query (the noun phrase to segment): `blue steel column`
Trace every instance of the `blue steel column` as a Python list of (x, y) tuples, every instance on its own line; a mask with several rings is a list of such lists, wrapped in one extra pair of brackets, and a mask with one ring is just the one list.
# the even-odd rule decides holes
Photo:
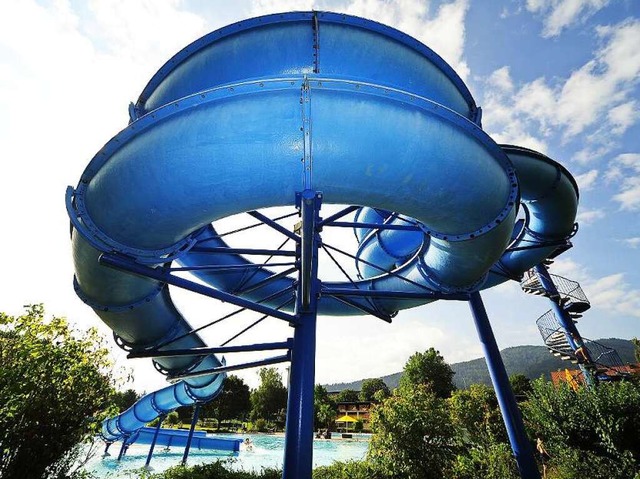
[(164, 413), (163, 415), (162, 415), (158, 417), (158, 421), (150, 447), (146, 462), (144, 467), (148, 469), (149, 467), (150, 469), (150, 464), (157, 439), (162, 423), (165, 417)]
[(108, 451), (110, 447), (113, 443), (111, 442), (106, 442), (106, 445), (102, 456), (103, 458), (106, 457), (110, 456), (109, 452)]
[(124, 455), (125, 455), (128, 448), (127, 440), (129, 439), (129, 435), (125, 435), (122, 439), (122, 445), (119, 452), (118, 456), (117, 461), (120, 461)]
[(301, 195), (300, 207), (302, 219), (301, 243), (299, 247), (301, 261), (297, 291), (296, 311), (299, 317), (299, 323), (295, 327), (291, 364), (285, 437), (285, 452), (283, 474), (283, 479), (310, 479), (312, 472), (315, 364), (317, 304), (317, 297), (319, 290), (319, 282), (317, 278), (319, 237), (315, 228), (322, 199), (321, 194), (306, 189)]
[[(542, 286), (549, 295), (549, 299), (552, 305), (552, 307), (560, 325), (563, 329), (568, 343), (574, 352), (579, 348), (574, 338), (578, 338), (581, 343), (583, 342), (582, 338), (576, 326), (566, 310), (562, 306), (560, 302), (561, 297), (545, 265), (539, 264), (534, 268), (540, 280)], [(581, 364), (578, 364), (588, 385), (593, 385), (594, 381), (591, 372)]]
[(199, 402), (196, 402), (194, 408), (193, 416), (185, 449), (183, 457), (181, 464), (185, 465), (187, 461), (196, 424), (198, 419), (200, 404)]
[(541, 479), (533, 454), (533, 450), (525, 432), (524, 425), (512, 391), (506, 371), (483, 303), (479, 291), (471, 294), (469, 303), (474, 318), (477, 331), (484, 350), (485, 358), (502, 414), (511, 446), (516, 460), (521, 478), (526, 479)]

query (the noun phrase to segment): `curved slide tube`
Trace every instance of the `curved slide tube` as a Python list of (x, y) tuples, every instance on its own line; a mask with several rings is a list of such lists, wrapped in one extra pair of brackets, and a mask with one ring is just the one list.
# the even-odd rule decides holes
[[(487, 289), (509, 280), (519, 280), (523, 273), (550, 257), (562, 251), (568, 239), (574, 235), (579, 195), (578, 188), (574, 178), (562, 165), (539, 153), (526, 148), (509, 145), (501, 145), (514, 165), (520, 186), (521, 204), (525, 212), (524, 218), (516, 223), (510, 245), (500, 259), (491, 269), (480, 289)], [(366, 229), (358, 228), (355, 233), (360, 245), (358, 255), (360, 275), (367, 278), (378, 274), (375, 269), (367, 266), (366, 261), (390, 269), (419, 250), (419, 233), (402, 231)], [(416, 221), (411, 218), (403, 218), (390, 212), (367, 208), (358, 210), (358, 219), (368, 223), (408, 224)]]
[[(423, 232), (355, 231), (361, 243), (358, 255), (397, 269), (391, 274), (358, 264), (363, 277), (355, 287), (374, 290), (454, 292), (475, 290), (493, 280), (496, 262), (513, 272), (527, 263), (521, 254), (503, 254), (514, 237), (519, 196), (530, 199), (528, 225), (515, 241), (563, 237), (565, 225), (549, 225), (545, 210), (559, 198), (534, 188), (538, 176), (556, 168), (551, 160), (525, 174), (531, 157), (540, 158), (527, 150), (500, 148), (480, 127), (480, 112), (461, 78), (437, 55), (421, 43), (397, 30), (360, 18), (324, 12), (298, 12), (250, 19), (213, 32), (183, 49), (157, 72), (130, 110), (131, 123), (99, 151), (82, 174), (78, 187), (67, 194), (67, 206), (74, 227), (72, 236), (76, 291), (113, 330), (118, 344), (128, 349), (183, 349), (205, 345), (196, 334), (184, 336), (191, 328), (172, 302), (166, 284), (101, 266), (97, 259), (104, 252), (125, 254), (149, 265), (167, 264), (175, 260), (186, 266), (248, 264), (241, 255), (207, 253), (193, 246), (226, 246), (210, 224), (219, 218), (260, 208), (293, 204), (296, 192), (308, 189), (322, 192), (324, 203), (369, 206), (358, 214), (368, 222), (415, 222)], [(180, 405), (209, 400), (220, 391), (224, 376), (211, 375), (188, 379), (143, 397), (135, 406), (103, 424), (107, 440), (134, 433), (143, 423)], [(257, 288), (251, 288), (273, 273), (259, 268), (248, 282), (241, 272), (197, 271), (196, 276), (215, 288), (275, 306), (292, 297), (293, 278), (284, 277)], [(215, 355), (204, 357), (155, 358), (156, 368), (165, 373), (206, 370), (223, 364)], [(360, 315), (357, 299), (349, 305), (330, 297), (320, 298), (319, 314)], [(377, 299), (375, 308), (386, 316), (430, 301), (425, 299)], [(572, 181), (567, 174), (559, 179), (562, 186)], [(351, 288), (351, 282), (324, 285)], [(515, 170), (527, 184), (519, 188)]]

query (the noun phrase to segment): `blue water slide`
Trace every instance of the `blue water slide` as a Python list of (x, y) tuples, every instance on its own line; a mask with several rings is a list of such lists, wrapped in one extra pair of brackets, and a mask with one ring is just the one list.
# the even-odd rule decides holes
[[(67, 206), (73, 226), (72, 238), (76, 292), (113, 331), (118, 345), (132, 351), (183, 349), (205, 346), (175, 306), (165, 283), (102, 266), (98, 260), (102, 253), (122, 253), (145, 265), (224, 266), (250, 264), (242, 255), (211, 253), (211, 247), (227, 246), (211, 224), (221, 218), (256, 209), (294, 204), (296, 193), (308, 189), (322, 192), (324, 203), (362, 206), (357, 220), (365, 223), (412, 224), (420, 231), (356, 229), (359, 245), (357, 266), (362, 278), (354, 286), (366, 290), (457, 292), (473, 291), (504, 280), (503, 270), (514, 276), (536, 258), (551, 254), (557, 248), (505, 251), (510, 244), (540, 244), (565, 238), (572, 230), (578, 193), (571, 176), (556, 163), (531, 150), (497, 145), (481, 128), (480, 111), (462, 80), (439, 56), (418, 41), (394, 29), (361, 18), (326, 12), (296, 12), (249, 19), (208, 34), (180, 51), (157, 72), (129, 110), (131, 123), (102, 147), (87, 166), (76, 188), (68, 190)], [(212, 399), (222, 390), (223, 374), (194, 376), (145, 396), (130, 409), (104, 423), (103, 434), (108, 441), (133, 434), (147, 422), (180, 406)], [(276, 307), (292, 299), (294, 278), (286, 277), (263, 283), (274, 274), (265, 268), (256, 268), (249, 279), (242, 271), (198, 270), (193, 273), (213, 288)], [(216, 355), (154, 358), (157, 369), (166, 374), (204, 371), (224, 364)], [(346, 303), (330, 296), (320, 297), (319, 314), (342, 315), (362, 314), (358, 298)], [(431, 299), (376, 299), (376, 310), (386, 317)], [(526, 222), (516, 222), (521, 197), (526, 210)], [(353, 288), (354, 283), (323, 283), (328, 288)]]

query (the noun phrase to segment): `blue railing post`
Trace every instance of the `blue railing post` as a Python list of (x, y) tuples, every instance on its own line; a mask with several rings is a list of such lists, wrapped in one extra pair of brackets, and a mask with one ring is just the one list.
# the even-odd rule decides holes
[(150, 447), (146, 462), (144, 467), (147, 469), (150, 469), (150, 464), (157, 439), (162, 423), (165, 418), (164, 413), (158, 417), (158, 421)]
[(509, 381), (486, 311), (479, 292), (471, 293), (469, 304), (474, 318), (477, 331), (482, 344), (488, 368), (502, 414), (511, 446), (516, 460), (520, 475), (522, 479), (541, 479), (534, 457), (532, 448), (525, 431), (523, 422), (514, 396)]
[(285, 437), (285, 452), (283, 472), (283, 479), (310, 479), (312, 475), (315, 362), (317, 305), (319, 282), (317, 278), (317, 267), (319, 239), (316, 228), (322, 198), (321, 194), (306, 189), (300, 196), (300, 207), (302, 219), (301, 240), (299, 247), (301, 264), (297, 289), (296, 308), (300, 323), (295, 326), (289, 385)]
[(191, 424), (184, 453), (181, 464), (185, 465), (187, 461), (195, 428), (198, 419), (200, 404), (199, 402), (195, 402), (194, 410)]

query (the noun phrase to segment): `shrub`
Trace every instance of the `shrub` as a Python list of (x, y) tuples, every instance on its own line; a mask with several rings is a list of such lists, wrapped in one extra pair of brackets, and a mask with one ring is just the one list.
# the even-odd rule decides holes
[(158, 474), (141, 473), (144, 479), (281, 479), (281, 471), (269, 468), (265, 468), (260, 472), (238, 471), (233, 471), (228, 466), (230, 461), (217, 461), (209, 464), (186, 466), (181, 465), (170, 468)]
[(534, 433), (543, 439), (551, 456), (550, 467), (562, 478), (580, 477), (616, 479), (627, 479), (640, 473), (640, 444), (637, 437), (640, 425), (640, 386), (629, 382), (603, 383), (591, 388), (581, 387), (575, 392), (567, 385), (556, 387), (542, 380), (536, 380), (529, 400), (523, 403), (524, 416)]
[(452, 477), (459, 479), (475, 479), (479, 478), (488, 479), (515, 479), (519, 478), (518, 470), (509, 445), (503, 443), (499, 443), (484, 447), (472, 447), (465, 455), (461, 454), (457, 456), (453, 469)]
[(417, 385), (413, 388), (406, 387), (397, 389), (395, 393), (372, 411), (372, 429), (374, 433), (370, 443), (369, 458), (377, 468), (391, 477), (407, 479), (441, 479), (451, 467), (455, 458), (455, 431), (447, 409), (446, 401), (438, 397), (427, 385)]
[(325, 466), (317, 468), (313, 471), (313, 479), (386, 479), (390, 476), (386, 475), (371, 463), (366, 461), (348, 461), (344, 462), (336, 462), (329, 466)]

